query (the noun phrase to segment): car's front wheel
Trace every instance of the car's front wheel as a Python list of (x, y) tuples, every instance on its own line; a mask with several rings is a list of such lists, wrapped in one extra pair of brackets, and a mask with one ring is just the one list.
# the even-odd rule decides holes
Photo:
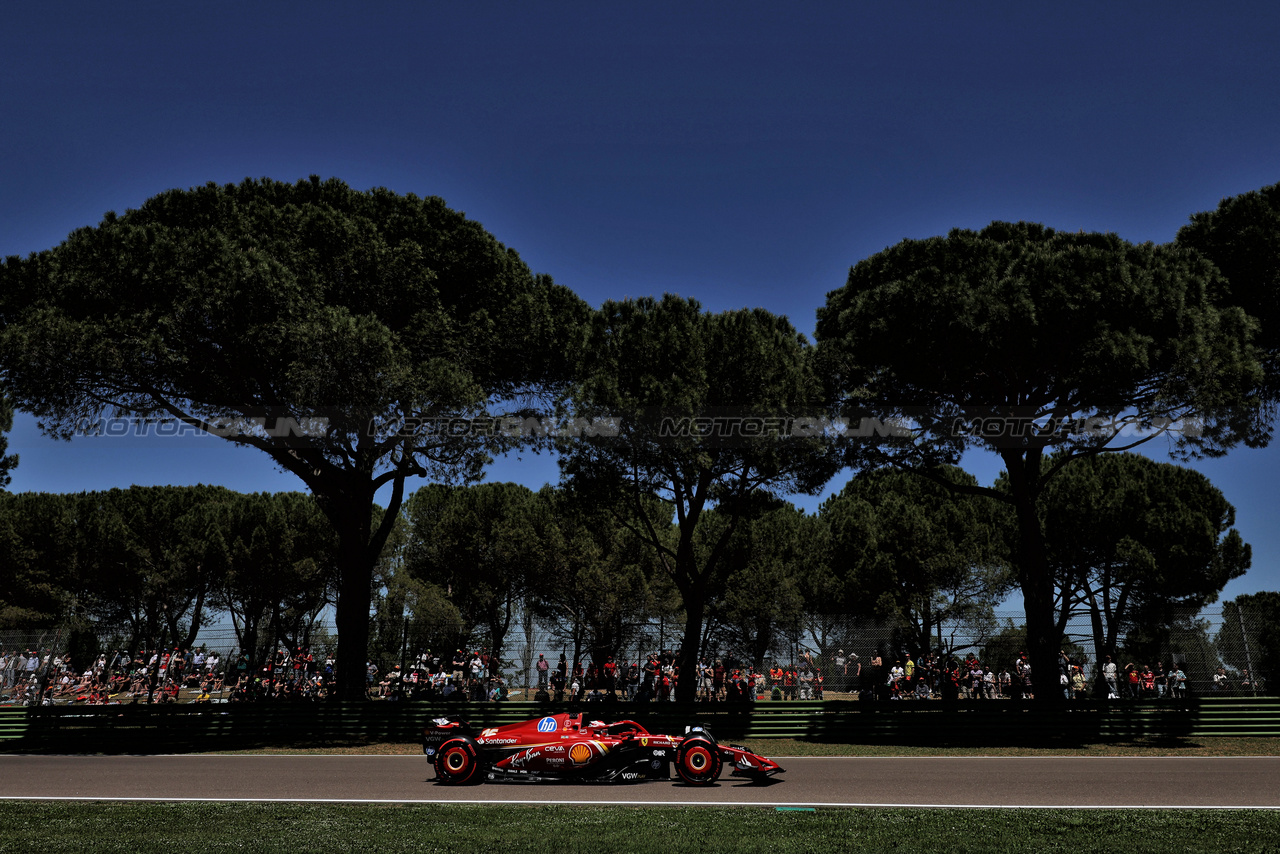
[(437, 780), (444, 784), (459, 785), (478, 782), (482, 779), (481, 764), (476, 746), (470, 737), (458, 737), (444, 742), (435, 753), (434, 764)]
[(718, 747), (710, 737), (701, 733), (695, 733), (682, 740), (676, 752), (675, 763), (678, 776), (688, 785), (701, 786), (712, 785), (718, 778), (722, 769), (722, 761)]

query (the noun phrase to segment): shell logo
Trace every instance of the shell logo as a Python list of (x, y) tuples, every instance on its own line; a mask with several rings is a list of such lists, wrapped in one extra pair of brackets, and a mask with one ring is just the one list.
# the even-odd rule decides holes
[(592, 756), (592, 752), (589, 746), (584, 743), (578, 743), (571, 748), (569, 756), (571, 761), (575, 764), (583, 764), (589, 761)]

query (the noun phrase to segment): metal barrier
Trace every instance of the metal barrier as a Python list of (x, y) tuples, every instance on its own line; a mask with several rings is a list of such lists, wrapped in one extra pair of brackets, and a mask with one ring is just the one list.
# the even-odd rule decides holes
[(26, 734), (28, 726), (28, 709), (21, 707), (13, 706), (9, 707), (0, 707), (0, 745), (22, 738)]
[[(653, 731), (680, 734), (691, 724), (702, 724), (722, 739), (794, 738), (837, 743), (938, 745), (943, 746), (1061, 746), (1122, 741), (1227, 736), (1280, 738), (1280, 699), (1206, 698), (1177, 703), (1106, 703), (1082, 701), (1059, 707), (1012, 701), (926, 702), (762, 702), (754, 704), (599, 703), (576, 706), (590, 719), (634, 719)], [(307, 746), (417, 741), (425, 723), (435, 716), (458, 715), (479, 726), (500, 726), (572, 707), (531, 703), (424, 703), (391, 701), (356, 703), (283, 703), (80, 706), (0, 709), (0, 745), (6, 751), (89, 753), (192, 752), (272, 746)]]

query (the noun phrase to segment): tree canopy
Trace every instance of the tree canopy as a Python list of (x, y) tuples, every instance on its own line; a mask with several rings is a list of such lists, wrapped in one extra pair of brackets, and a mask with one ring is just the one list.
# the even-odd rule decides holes
[[(1218, 454), (1237, 441), (1265, 439), (1254, 389), (1263, 375), (1252, 337), (1255, 324), (1242, 308), (1220, 304), (1223, 282), (1212, 265), (1194, 252), (1179, 247), (1129, 243), (1112, 234), (1058, 232), (1037, 224), (995, 222), (979, 232), (955, 229), (946, 236), (902, 242), (854, 265), (844, 286), (830, 293), (819, 311), (816, 333), (829, 391), (840, 412), (853, 418), (868, 412), (883, 420), (899, 419), (902, 435), (883, 442), (848, 442), (848, 459), (857, 465), (897, 464), (936, 478), (939, 464), (957, 462), (964, 449), (977, 448), (998, 454), (1005, 467), (1009, 488), (960, 486), (962, 492), (987, 494), (1012, 505), (1020, 532), (1016, 559), (1025, 608), (1033, 672), (1041, 680), (1056, 673), (1052, 574), (1047, 563), (1037, 501), (1049, 480), (1078, 456), (1126, 448), (1163, 434), (1182, 453)], [(1038, 694), (1052, 697), (1056, 686), (1046, 684)]]
[(0, 394), (0, 492), (8, 487), (12, 479), (12, 470), (18, 465), (19, 457), (15, 454), (6, 454), (8, 447), (8, 438), (7, 433), (12, 430), (13, 426), (14, 411), (10, 401)]
[(557, 533), (549, 507), (525, 486), (509, 483), (495, 483), (461, 487), (433, 484), (415, 491), (407, 507), (411, 533), (404, 560), (409, 576), (443, 589), (468, 626), (479, 627), (487, 641), (490, 654), (500, 658), (507, 635), (520, 616), (522, 602), (538, 576), (551, 570)]
[[(678, 666), (682, 673), (693, 673), (700, 650), (704, 615), (718, 577), (718, 565), (738, 521), (759, 511), (776, 495), (817, 492), (837, 468), (821, 436), (804, 431), (788, 433), (791, 420), (811, 416), (820, 399), (818, 380), (812, 369), (809, 346), (788, 320), (761, 309), (708, 313), (695, 301), (667, 294), (661, 301), (648, 298), (605, 303), (594, 317), (573, 402), (580, 416), (617, 418), (618, 435), (572, 438), (561, 444), (563, 470), (571, 491), (592, 493), (615, 508), (633, 529), (642, 534), (680, 593), (686, 616)], [(695, 536), (706, 513), (713, 509), (727, 521), (716, 541), (699, 550)], [(647, 498), (669, 504), (677, 530), (672, 539), (646, 513)], [(696, 681), (683, 678), (676, 687), (680, 699), (693, 699)]]
[[(740, 521), (727, 544), (720, 571), (722, 578), (717, 585), (719, 595), (711, 602), (708, 635), (733, 658), (748, 662), (763, 672), (767, 655), (780, 638), (798, 636), (813, 575), (823, 572), (828, 562), (828, 534), (823, 520), (783, 502), (777, 507)], [(708, 525), (702, 540), (712, 543), (718, 542), (720, 525)]]
[[(465, 430), (441, 429), (441, 419), (499, 412), (567, 380), (587, 308), (572, 292), (530, 272), (516, 254), (438, 198), (351, 189), (341, 181), (313, 178), (290, 184), (265, 179), (168, 191), (121, 215), (109, 212), (98, 226), (77, 229), (58, 247), (23, 258), (7, 257), (0, 269), (0, 377), (16, 405), (37, 415), (46, 432), (65, 437), (91, 428), (107, 415), (172, 420), (266, 453), (277, 465), (301, 478), (333, 525), (339, 541), (339, 685), (344, 696), (361, 698), (373, 567), (401, 508), (405, 478), (417, 475), (464, 479), (475, 477), (504, 433), (465, 421)], [(380, 520), (370, 521), (376, 492), (387, 484), (393, 489)]]
[(241, 651), (248, 656), (251, 665), (261, 664), (281, 641), (295, 647), (308, 644), (311, 627), (322, 608), (332, 603), (337, 573), (336, 562), (337, 549), (332, 529), (312, 496), (300, 493), (258, 493), (246, 495), (236, 494), (219, 517), (225, 552), (225, 568), (212, 600), (229, 614)]
[(222, 487), (200, 485), (191, 487), (142, 487), (70, 494), (24, 493), (3, 496), (0, 505), (0, 554), (6, 573), (6, 594), (0, 601), (0, 627), (49, 625), (70, 615), (73, 622), (94, 621), (139, 643), (157, 644), (163, 631), (172, 642), (189, 645), (206, 620), (208, 607), (216, 600), (228, 570), (227, 518), (241, 496)]
[(1265, 352), (1266, 382), (1261, 389), (1273, 406), (1280, 400), (1280, 184), (1272, 185), (1222, 200), (1217, 209), (1194, 214), (1187, 225), (1179, 230), (1176, 240), (1177, 245), (1198, 251), (1215, 265), (1225, 278), (1229, 286), (1221, 293), (1222, 304), (1241, 306), (1260, 322), (1259, 344)]
[[(1009, 558), (1011, 523), (1006, 506), (989, 498), (965, 496), (948, 487), (905, 471), (877, 470), (854, 476), (840, 493), (824, 502), (820, 512), (831, 532), (831, 569), (838, 576), (848, 612), (872, 614), (897, 626), (910, 652), (918, 655), (935, 647), (934, 635), (941, 641), (944, 626), (994, 626), (994, 607), (1015, 586)], [(976, 486), (976, 479), (956, 467), (947, 467), (941, 476), (957, 484)], [(953, 651), (944, 643), (936, 644), (946, 652)]]
[(1172, 625), (1175, 608), (1193, 613), (1215, 600), (1227, 582), (1244, 574), (1250, 563), (1250, 548), (1234, 528), (1235, 509), (1201, 473), (1169, 463), (1157, 462), (1136, 454), (1109, 454), (1083, 459), (1067, 468), (1046, 487), (1041, 503), (1049, 561), (1054, 570), (1059, 598), (1058, 633), (1065, 631), (1067, 619), (1074, 613), (1090, 614), (1097, 653), (1118, 655), (1118, 640), (1134, 628), (1157, 632)]
[[(552, 636), (568, 642), (572, 657), (569, 662), (576, 666), (585, 650), (598, 665), (612, 656), (621, 661), (651, 614), (669, 612), (670, 584), (659, 573), (656, 556), (645, 540), (606, 507), (546, 485), (537, 495), (555, 523), (547, 568), (532, 578), (530, 613), (553, 627)], [(670, 530), (670, 508), (651, 500), (647, 513), (653, 524)]]

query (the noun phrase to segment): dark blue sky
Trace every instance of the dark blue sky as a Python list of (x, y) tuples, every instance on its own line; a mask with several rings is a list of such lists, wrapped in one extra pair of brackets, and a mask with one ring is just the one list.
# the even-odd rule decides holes
[[(1003, 219), (1040, 221), (1059, 229), (1113, 231), (1133, 241), (1169, 241), (1192, 212), (1214, 207), (1220, 198), (1280, 181), (1280, 12), (1270, 4), (1234, 4), (1211, 11), (1203, 4), (1068, 4), (850, 3), (600, 4), (331, 3), (67, 4), (10, 4), (0, 56), (0, 254), (22, 254), (55, 245), (71, 231), (169, 188), (258, 177), (338, 176), (353, 185), (440, 196), (519, 251), (528, 263), (592, 301), (670, 291), (697, 297), (710, 309), (763, 305), (811, 332), (815, 310), (855, 262), (900, 240)], [(68, 491), (143, 483), (217, 482), (242, 490), (299, 488), (260, 455), (207, 440), (41, 440), (23, 418), (10, 441), (22, 458), (12, 489)], [(1255, 548), (1255, 568), (1225, 595), (1280, 588), (1280, 544), (1272, 514), (1279, 450), (1238, 453), (1202, 467), (1238, 508), (1238, 527)], [(545, 458), (496, 468), (492, 477), (539, 484), (556, 473)], [(978, 461), (974, 474), (989, 482), (996, 469)]]

